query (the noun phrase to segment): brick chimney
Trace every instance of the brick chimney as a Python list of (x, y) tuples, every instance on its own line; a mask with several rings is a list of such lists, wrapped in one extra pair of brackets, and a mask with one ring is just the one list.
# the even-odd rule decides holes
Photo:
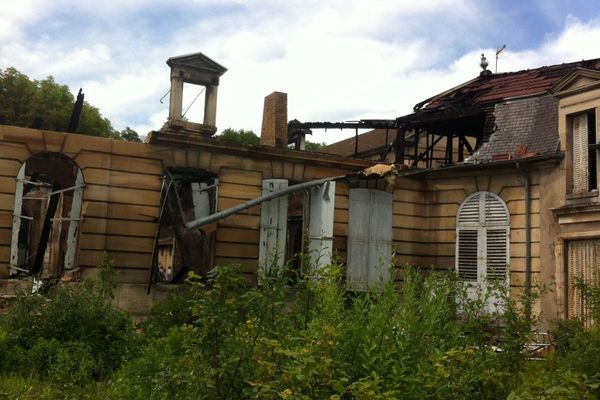
[(265, 96), (260, 144), (280, 148), (286, 148), (288, 143), (287, 122), (287, 94), (280, 92), (274, 92), (266, 97)]

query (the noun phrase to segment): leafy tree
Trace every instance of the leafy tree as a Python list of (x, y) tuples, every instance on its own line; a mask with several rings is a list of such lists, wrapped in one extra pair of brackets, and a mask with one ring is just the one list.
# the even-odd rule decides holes
[[(67, 86), (56, 83), (53, 77), (49, 76), (43, 80), (33, 80), (13, 67), (0, 70), (0, 123), (26, 127), (36, 126), (42, 129), (61, 131), (66, 131), (75, 101), (74, 97)], [(78, 133), (96, 136), (119, 138), (119, 134), (108, 119), (102, 116), (98, 108), (84, 102), (83, 108), (78, 129)]]
[[(231, 128), (227, 128), (221, 132), (221, 134), (216, 136), (217, 140), (218, 139), (233, 141), (245, 145), (260, 145), (260, 138), (253, 131), (244, 129), (236, 130)], [(308, 151), (315, 151), (326, 145), (326, 143), (318, 143), (307, 141), (305, 143), (305, 149)]]
[(137, 142), (142, 142), (141, 138), (140, 137), (136, 131), (127, 126), (126, 128), (122, 130), (119, 134), (119, 138), (123, 140)]
[(240, 144), (247, 145), (256, 145), (260, 144), (260, 139), (253, 131), (244, 129), (236, 130), (231, 128), (227, 128), (221, 132), (221, 134), (216, 136), (217, 139), (232, 141)]
[(305, 149), (308, 151), (316, 151), (325, 146), (326, 146), (326, 143), (325, 142), (319, 143), (307, 141), (305, 143)]

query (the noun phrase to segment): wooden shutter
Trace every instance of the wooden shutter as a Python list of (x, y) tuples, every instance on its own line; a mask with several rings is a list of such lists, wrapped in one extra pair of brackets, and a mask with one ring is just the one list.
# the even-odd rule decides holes
[(75, 185), (69, 218), (69, 224), (67, 238), (67, 247), (64, 259), (64, 268), (67, 273), (74, 269), (76, 265), (77, 245), (79, 231), (83, 193), (84, 181), (82, 172), (78, 168)]
[(485, 284), (485, 280), (502, 280), (507, 279), (507, 268), (509, 261), (509, 243), (510, 219), (506, 205), (497, 195), (489, 192), (477, 192), (466, 199), (461, 206), (457, 218), (457, 247), (456, 268), (458, 276), (462, 281)]
[(331, 182), (312, 188), (310, 194), (309, 238), (309, 255), (314, 267), (322, 267), (331, 263), (332, 252), (333, 248), (333, 231), (334, 215), (335, 193), (335, 182)]
[(508, 236), (507, 229), (503, 228), (498, 229), (488, 228), (486, 231), (486, 280), (505, 280), (507, 277), (508, 251), (507, 247), (508, 243)]
[(349, 200), (348, 244), (346, 281), (349, 289), (362, 290), (379, 286), (390, 278), (389, 273), (389, 266), (391, 261), (392, 239), (392, 194), (383, 191), (371, 189), (356, 188), (350, 190)]
[(19, 253), (19, 235), (21, 227), (22, 210), (24, 185), (26, 165), (24, 162), (18, 173), (16, 180), (16, 184), (14, 205), (13, 224), (12, 231), (11, 250), (10, 263), (11, 269), (10, 274), (13, 275), (17, 273), (18, 269), (22, 268), (21, 264), (25, 260), (20, 260)]
[(209, 192), (205, 189), (209, 186), (204, 182), (191, 182), (191, 187), (193, 204), (194, 208), (194, 218), (198, 219), (209, 216), (211, 212), (210, 208)]
[[(262, 202), (261, 207), (260, 244), (259, 249), (259, 266), (265, 271), (269, 271), (272, 266), (277, 267), (283, 266), (284, 260), (287, 226), (288, 201), (287, 196), (282, 196), (267, 202)], [(288, 186), (288, 181), (283, 179), (265, 179), (263, 183), (262, 193), (263, 195), (281, 190)]]
[(572, 146), (573, 154), (572, 176), (573, 178), (573, 193), (580, 193), (589, 191), (588, 184), (589, 180), (588, 157), (589, 153), (588, 148), (588, 115), (585, 114), (574, 115), (572, 120), (573, 124)]
[(478, 278), (478, 253), (479, 249), (478, 242), (478, 229), (458, 229), (458, 251), (457, 272), (460, 279), (464, 281), (477, 282)]
[(483, 224), (485, 225), (485, 236), (486, 243), (485, 247), (486, 279), (491, 280), (504, 280), (507, 276), (509, 233), (509, 218), (506, 206), (500, 198), (489, 192), (485, 194), (485, 211)]
[(480, 209), (481, 191), (467, 198), (461, 206), (458, 217), (458, 225), (464, 226), (465, 225), (472, 225), (477, 226), (480, 222)]

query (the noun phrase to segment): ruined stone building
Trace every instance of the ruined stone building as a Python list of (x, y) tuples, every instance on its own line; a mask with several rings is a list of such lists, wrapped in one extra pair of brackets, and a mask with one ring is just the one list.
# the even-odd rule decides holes
[[(484, 70), (478, 77), (417, 104), (413, 113), (393, 120), (366, 120), (352, 123), (287, 121), (287, 96), (277, 92), (266, 97), (260, 146), (246, 146), (214, 139), (219, 79), (227, 69), (200, 53), (168, 59), (172, 82), (168, 125), (162, 130), (150, 133), (146, 144), (0, 125), (0, 293), (8, 294), (31, 289), (32, 277), (69, 276), (77, 279), (93, 274), (105, 251), (115, 260), (119, 280), (118, 301), (122, 306), (143, 313), (167, 286), (180, 281), (188, 270), (204, 273), (219, 263), (243, 264), (246, 278), (257, 283), (260, 275), (286, 262), (300, 271), (304, 266), (297, 254), (307, 253), (317, 267), (337, 256), (345, 265), (345, 282), (351, 290), (365, 290), (395, 277), (385, 266), (390, 263), (457, 272), (473, 293), (494, 281), (503, 281), (515, 296), (539, 283), (550, 289), (534, 307), (546, 319), (584, 314), (585, 304), (573, 281), (579, 277), (592, 282), (600, 265), (600, 204), (598, 194), (598, 121), (595, 110), (600, 106), (600, 59), (498, 74)], [(319, 127), (374, 129), (368, 133), (327, 146), (319, 152), (304, 151), (304, 135)], [(206, 86), (202, 124), (182, 119), (182, 90), (184, 83)], [(491, 297), (488, 307), (492, 310), (502, 306)]]

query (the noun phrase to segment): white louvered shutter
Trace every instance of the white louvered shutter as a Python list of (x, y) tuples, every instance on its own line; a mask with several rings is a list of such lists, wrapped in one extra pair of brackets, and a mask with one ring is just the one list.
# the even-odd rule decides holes
[(391, 260), (392, 240), (392, 197), (391, 193), (373, 189), (356, 188), (350, 190), (349, 195), (348, 249), (347, 258), (346, 280), (348, 288), (355, 290), (364, 290), (379, 286), (390, 278), (388, 269)]
[(475, 229), (459, 229), (458, 234), (458, 275), (460, 279), (464, 281), (477, 282), (478, 280), (478, 231)]
[(580, 114), (573, 117), (573, 133), (572, 137), (573, 162), (572, 168), (573, 174), (573, 193), (580, 193), (588, 191), (589, 174), (588, 167), (588, 114)]
[[(510, 219), (506, 205), (497, 195), (489, 192), (477, 192), (466, 199), (461, 206), (457, 218), (457, 233), (456, 268), (459, 278), (467, 284), (473, 294), (479, 289), (485, 289), (488, 281), (508, 281)], [(490, 309), (498, 310), (497, 305), (490, 304)]]
[(486, 268), (486, 279), (499, 280), (504, 280), (507, 276), (509, 233), (509, 219), (505, 204), (500, 198), (490, 193), (485, 193), (485, 207), (484, 222), (486, 234), (485, 256)]
[[(287, 196), (283, 196), (261, 204), (261, 220), (259, 246), (259, 266), (266, 272), (270, 271), (271, 267), (282, 267), (284, 263), (285, 248), (287, 229), (287, 224), (288, 202)], [(267, 179), (263, 181), (262, 195), (264, 195), (281, 190), (288, 186), (288, 181), (283, 179)]]
[(457, 272), (461, 280), (472, 282), (477, 282), (479, 273), (478, 268), (480, 255), (479, 254), (481, 247), (479, 243), (480, 211), (480, 203), (482, 199), (481, 193), (477, 193), (466, 199), (461, 208), (458, 216), (457, 233)]

